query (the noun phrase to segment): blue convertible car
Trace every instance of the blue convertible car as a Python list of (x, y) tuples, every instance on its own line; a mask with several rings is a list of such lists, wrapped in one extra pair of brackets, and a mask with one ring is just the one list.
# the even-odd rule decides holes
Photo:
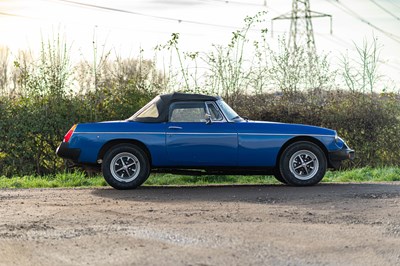
[(57, 154), (71, 162), (76, 166), (89, 166), (101, 169), (107, 183), (117, 189), (133, 189), (145, 182), (151, 172), (166, 172), (188, 174), (272, 174), (283, 183), (296, 186), (305, 186), (317, 184), (324, 176), (327, 168), (338, 168), (342, 160), (354, 158), (354, 153), (341, 138), (337, 136), (336, 131), (324, 128), (311, 126), (270, 122), (250, 121), (242, 118), (226, 103), (219, 97), (194, 94), (172, 93), (174, 94), (159, 95), (128, 119), (120, 121), (78, 124), (73, 126), (65, 136), (63, 141), (57, 150)]

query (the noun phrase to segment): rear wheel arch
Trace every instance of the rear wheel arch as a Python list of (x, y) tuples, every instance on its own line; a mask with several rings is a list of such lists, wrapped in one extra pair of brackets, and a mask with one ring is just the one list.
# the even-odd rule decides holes
[(146, 154), (149, 161), (150, 165), (152, 165), (152, 159), (151, 154), (149, 150), (146, 145), (142, 142), (137, 140), (131, 139), (119, 139), (115, 140), (112, 140), (104, 144), (100, 150), (97, 159), (100, 160), (98, 159), (103, 159), (108, 150), (117, 145), (125, 144), (129, 145), (129, 144), (137, 146), (143, 150)]

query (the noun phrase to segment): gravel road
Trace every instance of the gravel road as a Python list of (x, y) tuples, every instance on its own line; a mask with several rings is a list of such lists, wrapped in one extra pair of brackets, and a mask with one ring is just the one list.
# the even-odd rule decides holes
[(118, 191), (110, 188), (88, 189), (28, 189), (0, 190), (0, 265), (300, 265), (400, 265), (400, 182), (388, 183), (348, 184), (323, 184), (312, 187), (297, 188), (280, 185), (256, 186), (167, 187), (144, 187), (130, 191)]

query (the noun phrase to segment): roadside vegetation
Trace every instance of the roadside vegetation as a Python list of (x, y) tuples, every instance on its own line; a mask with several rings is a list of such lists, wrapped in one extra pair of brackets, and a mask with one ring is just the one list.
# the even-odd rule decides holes
[[(157, 46), (153, 60), (144, 59), (141, 51), (136, 57), (122, 58), (101, 47), (95, 39), (93, 43), (93, 60), (82, 59), (79, 63), (71, 62), (71, 50), (69, 44), (59, 36), (54, 39), (43, 40), (40, 55), (24, 51), (12, 57), (8, 48), (0, 47), (0, 187), (54, 187), (101, 186), (106, 184), (99, 178), (87, 178), (81, 173), (65, 174), (65, 163), (54, 154), (64, 135), (74, 123), (126, 119), (157, 94), (175, 91), (215, 94), (221, 95), (241, 115), (252, 119), (316, 125), (335, 129), (357, 153), (356, 160), (344, 165), (345, 172), (329, 172), (324, 180), (335, 182), (383, 180), (382, 181), (398, 180), (400, 160), (400, 96), (398, 88), (389, 86), (379, 72), (379, 44), (373, 39), (354, 46), (359, 56), (353, 58), (343, 53), (341, 66), (335, 70), (330, 64), (329, 54), (317, 54), (311, 56), (305, 49), (289, 50), (286, 40), (282, 37), (278, 50), (272, 50), (268, 44), (267, 29), (260, 30), (259, 38), (249, 40), (248, 33), (250, 29), (263, 25), (263, 13), (245, 19), (243, 29), (233, 32), (231, 41), (225, 45), (215, 45), (211, 51), (182, 51), (179, 47), (179, 33), (174, 33), (166, 44)], [(151, 185), (174, 184), (189, 184), (276, 183), (272, 177), (185, 177), (169, 175), (153, 175), (146, 184)], [(162, 70), (157, 67), (157, 52), (171, 53)]]
[(0, 188), (41, 188), (74, 187), (98, 187), (107, 185), (104, 179), (100, 176), (92, 177), (88, 178), (84, 173), (80, 172), (73, 173), (60, 173), (53, 175), (44, 175), (40, 176), (36, 175), (30, 175), (20, 176), (6, 177), (4, 176), (0, 177)]
[[(84, 173), (79, 172), (73, 173), (59, 173), (55, 175), (48, 175), (40, 176), (34, 175), (28, 176), (0, 177), (0, 189), (5, 188), (58, 188), (89, 187), (99, 187), (108, 186), (103, 177), (100, 175), (89, 177)], [(214, 185), (277, 185), (281, 184), (272, 176), (234, 176), (230, 175), (224, 176), (186, 176), (167, 174), (152, 174), (143, 186), (191, 186)], [(321, 183), (364, 182), (385, 182), (400, 181), (400, 168), (396, 167), (373, 168), (366, 167), (349, 170), (337, 171), (328, 171)]]

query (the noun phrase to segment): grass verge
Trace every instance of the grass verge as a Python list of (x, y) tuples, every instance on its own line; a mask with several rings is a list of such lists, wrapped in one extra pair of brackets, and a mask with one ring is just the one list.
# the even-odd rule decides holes
[[(67, 187), (99, 187), (107, 185), (102, 176), (88, 177), (83, 173), (79, 172), (73, 173), (62, 173), (51, 176), (27, 176), (7, 178), (7, 177), (0, 177), (0, 188), (44, 188)], [(199, 185), (222, 184), (279, 184), (273, 176), (234, 176), (230, 175), (226, 176), (186, 176), (167, 174), (155, 174), (150, 176), (144, 185), (151, 186), (178, 185)], [(400, 168), (394, 167), (372, 168), (368, 167), (343, 171), (328, 171), (325, 176), (322, 182), (332, 183), (337, 182), (381, 182), (400, 181)]]
[(389, 167), (375, 168), (366, 167), (344, 171), (328, 171), (324, 177), (323, 182), (383, 182), (400, 181), (400, 167)]
[(19, 176), (8, 178), (4, 176), (0, 177), (0, 188), (45, 188), (68, 187), (94, 187), (105, 186), (107, 185), (103, 178), (99, 176), (95, 177), (87, 177), (84, 173), (78, 172), (73, 173), (62, 173), (54, 175), (42, 176), (27, 176), (17, 177)]

